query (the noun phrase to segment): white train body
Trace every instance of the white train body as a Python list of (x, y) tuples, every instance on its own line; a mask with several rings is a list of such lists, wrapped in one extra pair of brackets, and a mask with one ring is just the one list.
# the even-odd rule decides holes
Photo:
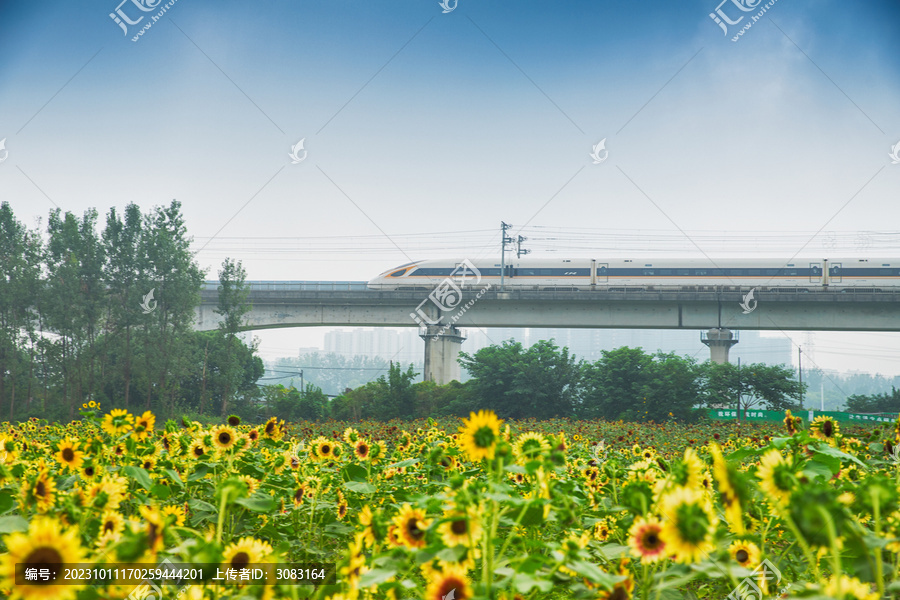
[[(679, 289), (692, 290), (759, 288), (787, 288), (797, 291), (883, 289), (900, 289), (900, 258), (871, 259), (674, 259), (514, 259), (506, 265), (503, 281), (504, 289), (541, 290), (578, 290)], [(491, 282), (496, 290), (501, 278), (501, 266), (499, 260), (424, 260), (406, 264), (387, 271), (368, 282), (369, 289), (390, 290), (412, 290), (431, 289), (449, 277), (458, 278), (464, 264), (472, 266), (478, 273), (465, 275), (465, 284), (474, 284), (473, 275), (480, 276), (481, 286)]]

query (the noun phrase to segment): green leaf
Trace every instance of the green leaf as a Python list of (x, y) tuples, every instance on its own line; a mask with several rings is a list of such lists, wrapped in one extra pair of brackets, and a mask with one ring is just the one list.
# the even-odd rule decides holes
[(621, 578), (605, 572), (595, 565), (585, 561), (570, 561), (567, 565), (571, 570), (599, 584), (607, 589), (611, 589), (616, 580)]
[(843, 452), (827, 444), (820, 444), (813, 448), (817, 453), (836, 458), (842, 461), (845, 460), (850, 460), (857, 463), (860, 466), (867, 469), (867, 466), (854, 456)]
[(196, 511), (215, 512), (218, 510), (213, 505), (209, 503), (199, 499), (192, 499), (188, 501), (189, 507)]
[(368, 475), (367, 470), (359, 465), (353, 464), (349, 464), (341, 471), (344, 478), (350, 481), (354, 481), (363, 482), (367, 481)]
[(183, 487), (184, 483), (181, 478), (177, 471), (170, 469), (164, 469), (165, 472), (173, 482), (177, 483), (181, 487)]
[(209, 465), (201, 463), (195, 469), (188, 478), (190, 482), (199, 480), (205, 477), (208, 473), (210, 469)]
[(415, 464), (419, 462), (419, 459), (414, 458), (410, 458), (399, 462), (388, 465), (386, 468), (401, 468), (410, 466)]
[(257, 493), (247, 498), (240, 498), (235, 501), (235, 503), (248, 509), (254, 512), (269, 512), (274, 510), (277, 505), (276, 501), (269, 495), (261, 493)]
[(828, 459), (824, 457), (818, 457), (817, 459), (809, 461), (804, 467), (803, 472), (812, 479), (821, 478), (826, 481), (831, 479), (836, 472), (840, 469), (840, 462), (834, 459), (834, 463), (828, 464)]
[(5, 492), (0, 492), (0, 514), (5, 513), (12, 509), (15, 505), (15, 501), (13, 498), (12, 493), (8, 491), (3, 491)]
[(536, 586), (540, 591), (545, 592), (551, 591), (553, 587), (553, 583), (545, 578), (537, 577), (524, 573), (517, 573), (513, 580), (513, 584), (518, 592), (524, 594), (528, 594)]
[(153, 486), (153, 484), (148, 472), (144, 469), (140, 467), (130, 466), (126, 466), (122, 468), (122, 474), (133, 479), (139, 483), (145, 490), (150, 491)]
[(0, 517), (0, 534), (6, 534), (14, 532), (24, 531), (28, 529), (28, 521), (23, 517), (16, 515)]
[(386, 581), (397, 573), (397, 570), (393, 569), (376, 569), (378, 568), (365, 572), (359, 579), (358, 586), (361, 588), (367, 588), (374, 585), (377, 585)]
[(365, 482), (353, 481), (349, 481), (344, 484), (347, 489), (358, 493), (367, 494), (371, 494), (375, 492), (376, 488), (372, 484)]
[(171, 489), (167, 485), (156, 484), (151, 487), (150, 494), (160, 500), (166, 500), (171, 494)]

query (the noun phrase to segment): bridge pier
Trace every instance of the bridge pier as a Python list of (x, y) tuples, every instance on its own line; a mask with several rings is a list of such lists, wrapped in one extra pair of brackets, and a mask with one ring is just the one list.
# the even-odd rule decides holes
[(424, 381), (433, 381), (438, 384), (445, 384), (461, 378), (461, 370), (457, 359), (461, 350), (462, 342), (466, 339), (464, 334), (456, 327), (445, 328), (441, 325), (429, 325), (420, 336), (425, 342), (424, 371)]
[(710, 360), (715, 363), (720, 364), (728, 363), (729, 352), (731, 347), (739, 342), (737, 334), (726, 328), (719, 327), (717, 328), (712, 328), (706, 332), (701, 332), (701, 342), (710, 348)]

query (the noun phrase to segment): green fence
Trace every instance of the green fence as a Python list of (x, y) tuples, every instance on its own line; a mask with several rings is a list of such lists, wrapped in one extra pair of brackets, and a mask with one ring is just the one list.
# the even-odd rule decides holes
[[(891, 423), (896, 421), (898, 417), (896, 414), (867, 414), (830, 411), (802, 411), (793, 411), (794, 416), (801, 417), (804, 421), (809, 422), (820, 416), (828, 416), (839, 422), (869, 424)], [(779, 422), (784, 420), (784, 411), (759, 410), (749, 409), (744, 412), (744, 420), (762, 422)], [(738, 411), (734, 409), (708, 409), (708, 417), (715, 420), (734, 420), (738, 418)]]

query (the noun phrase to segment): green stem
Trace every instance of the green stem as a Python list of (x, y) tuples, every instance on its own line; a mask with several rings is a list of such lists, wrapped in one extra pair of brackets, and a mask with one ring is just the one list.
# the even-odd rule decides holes
[(219, 511), (217, 522), (216, 539), (217, 543), (221, 543), (224, 520), (226, 512), (226, 507), (228, 499), (228, 487), (223, 492), (220, 502)]
[[(876, 574), (879, 597), (885, 597), (883, 568), (881, 547), (877, 545), (875, 549), (876, 567)], [(874, 515), (874, 524), (876, 537), (880, 539), (881, 535), (880, 516), (880, 504), (879, 500), (876, 496), (876, 486), (869, 489), (870, 498), (872, 502)]]

